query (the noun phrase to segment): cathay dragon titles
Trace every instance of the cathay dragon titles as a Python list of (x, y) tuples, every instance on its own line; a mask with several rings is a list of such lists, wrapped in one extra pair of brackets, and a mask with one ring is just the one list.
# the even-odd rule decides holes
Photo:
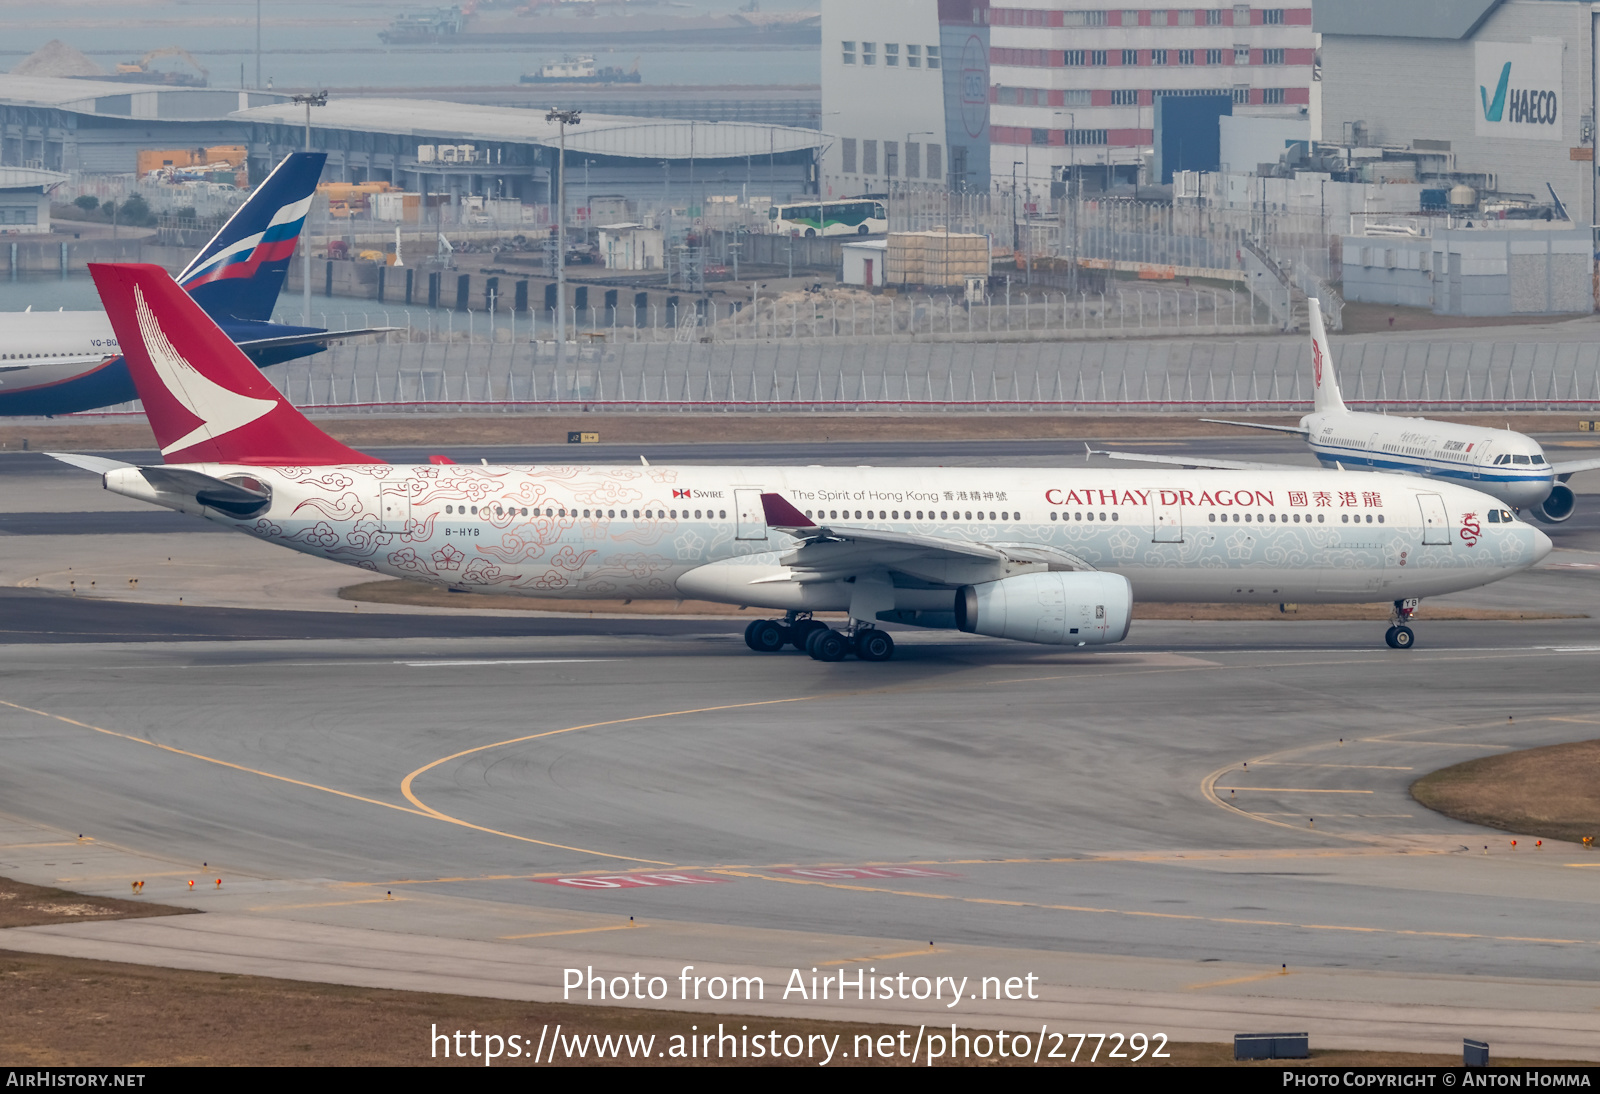
[[(1250, 471), (1161, 470), (457, 465), (439, 456), (427, 465), (391, 465), (348, 448), (309, 424), (163, 271), (147, 265), (98, 265), (92, 271), (166, 462), (148, 467), (75, 454), (57, 458), (100, 473), (114, 492), (197, 515), (294, 550), (441, 587), (569, 601), (603, 598), (693, 597), (785, 613), (749, 624), (745, 641), (757, 651), (799, 646), (819, 660), (886, 660), (895, 646), (881, 622), (948, 628), (1038, 643), (1078, 646), (1118, 642), (1128, 633), (1133, 600), (1267, 602), (1395, 602), (1390, 645), (1411, 646), (1409, 619), (1419, 598), (1476, 587), (1526, 569), (1550, 551), (1550, 539), (1483, 493), (1449, 483), (1313, 469)], [(842, 632), (811, 617), (819, 610), (849, 613)]]

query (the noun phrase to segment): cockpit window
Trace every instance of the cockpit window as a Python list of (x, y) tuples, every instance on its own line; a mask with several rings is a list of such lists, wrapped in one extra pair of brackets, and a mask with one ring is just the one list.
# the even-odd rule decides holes
[(1537, 453), (1530, 456), (1532, 464), (1537, 465), (1542, 465), (1546, 464), (1545, 456)]
[(1518, 465), (1527, 465), (1531, 463), (1530, 457), (1526, 455), (1517, 454), (1512, 457), (1514, 463)]

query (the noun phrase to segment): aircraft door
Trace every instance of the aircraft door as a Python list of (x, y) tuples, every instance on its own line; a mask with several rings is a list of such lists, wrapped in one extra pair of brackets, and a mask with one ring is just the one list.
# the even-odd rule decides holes
[(736, 539), (741, 540), (767, 540), (768, 530), (761, 498), (762, 489), (758, 488), (740, 488), (733, 490), (737, 520), (737, 528)]
[(1441, 495), (1430, 493), (1424, 493), (1417, 495), (1423, 521), (1423, 544), (1448, 545), (1452, 543), (1451, 529), (1444, 501)]
[(1182, 509), (1177, 491), (1159, 490), (1152, 491), (1152, 506), (1153, 542), (1182, 543), (1184, 538)]
[(406, 530), (410, 517), (410, 495), (407, 482), (385, 483), (380, 486), (380, 509), (382, 530), (386, 532), (401, 533)]
[(1374, 467), (1378, 466), (1379, 454), (1382, 450), (1379, 432), (1373, 432), (1369, 438), (1367, 463)]

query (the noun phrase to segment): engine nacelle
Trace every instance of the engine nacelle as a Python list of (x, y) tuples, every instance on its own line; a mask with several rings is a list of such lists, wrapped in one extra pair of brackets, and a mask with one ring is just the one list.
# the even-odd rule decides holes
[(1567, 483), (1555, 482), (1547, 498), (1533, 509), (1533, 513), (1541, 520), (1548, 523), (1561, 523), (1569, 520), (1575, 511), (1576, 499), (1575, 493)]
[(1051, 572), (1027, 574), (958, 589), (955, 600), (956, 626), (964, 632), (1045, 644), (1079, 645), (1116, 643), (1126, 637), (1131, 622), (1132, 588), (1128, 580), (1117, 574), (1094, 572)]

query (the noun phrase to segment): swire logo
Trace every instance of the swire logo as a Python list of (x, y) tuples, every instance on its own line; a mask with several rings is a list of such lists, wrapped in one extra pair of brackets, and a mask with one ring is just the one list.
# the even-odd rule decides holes
[(692, 497), (692, 491), (688, 489), (673, 489), (673, 499), (686, 499)]
[(1507, 61), (1502, 68), (1492, 102), (1489, 99), (1487, 89), (1480, 84), (1480, 96), (1485, 119), (1490, 122), (1498, 122), (1502, 119), (1511, 69), (1511, 62)]

